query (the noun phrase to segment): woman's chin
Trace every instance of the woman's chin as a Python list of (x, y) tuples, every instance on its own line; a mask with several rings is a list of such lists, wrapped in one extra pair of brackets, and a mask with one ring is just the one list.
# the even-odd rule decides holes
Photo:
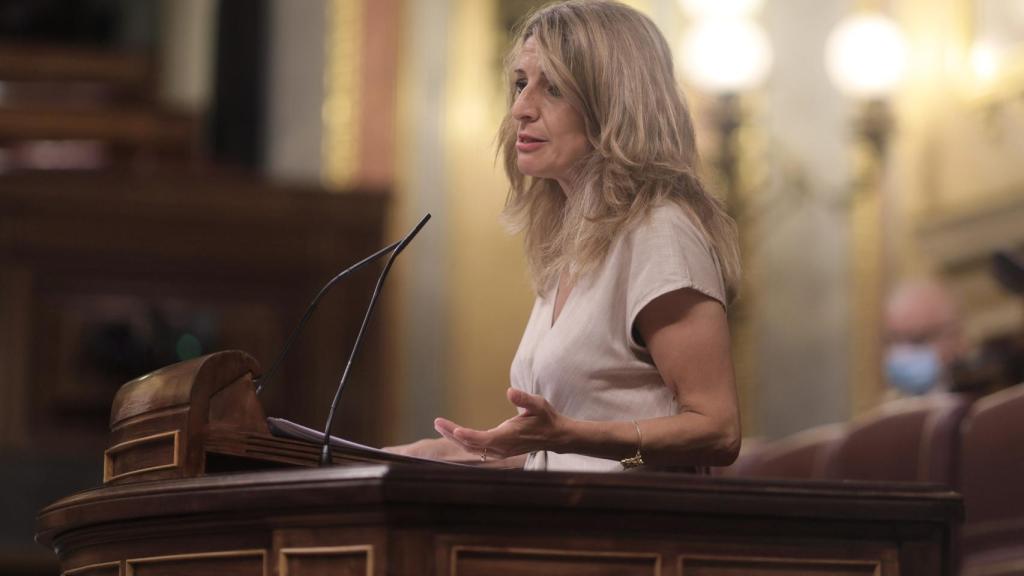
[(519, 161), (517, 164), (518, 171), (524, 175), (534, 178), (543, 178), (547, 177), (542, 170), (538, 170), (537, 167), (528, 162)]

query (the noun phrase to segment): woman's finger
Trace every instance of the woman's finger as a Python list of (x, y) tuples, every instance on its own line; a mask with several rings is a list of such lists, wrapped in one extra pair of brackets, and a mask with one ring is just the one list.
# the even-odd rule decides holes
[(486, 432), (460, 426), (448, 420), (438, 417), (435, 421), (435, 429), (447, 438), (461, 446), (465, 449), (471, 451), (478, 452), (487, 447), (488, 441)]
[(481, 431), (463, 427), (458, 427), (453, 430), (453, 435), (462, 443), (480, 449), (487, 447), (490, 443), (489, 432)]
[(472, 448), (468, 446), (455, 436), (453, 432), (458, 426), (451, 422), (441, 418), (436, 419), (434, 424), (435, 430), (445, 438), (466, 450), (471, 450)]
[(533, 395), (515, 388), (507, 388), (507, 397), (509, 401), (518, 407), (523, 408), (530, 413), (534, 413), (542, 411), (544, 407), (545, 399), (539, 395)]
[(434, 419), (434, 425), (435, 429), (439, 432), (445, 431), (450, 435), (458, 425), (451, 421), (444, 418), (439, 417)]

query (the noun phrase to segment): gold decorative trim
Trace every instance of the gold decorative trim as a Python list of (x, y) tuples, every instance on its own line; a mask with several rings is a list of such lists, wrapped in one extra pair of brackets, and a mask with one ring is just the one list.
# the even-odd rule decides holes
[(680, 576), (685, 576), (685, 560), (692, 560), (734, 562), (753, 562), (769, 564), (780, 564), (784, 563), (797, 564), (829, 564), (843, 566), (861, 566), (874, 569), (873, 576), (881, 576), (882, 561), (814, 558), (755, 556), (721, 555), (722, 556), (700, 554), (688, 555), (684, 554), (679, 556), (677, 560), (677, 571)]
[(649, 552), (608, 551), (515, 547), (482, 546), (468, 545), (457, 545), (452, 547), (450, 555), (450, 564), (449, 568), (451, 576), (457, 576), (456, 571), (457, 559), (459, 552), (489, 552), (511, 554), (548, 556), (564, 556), (594, 558), (652, 559), (655, 561), (654, 576), (662, 576), (662, 554)]
[(374, 549), (374, 545), (349, 545), (347, 546), (314, 547), (284, 548), (280, 549), (278, 555), (278, 576), (288, 576), (287, 559), (288, 555), (295, 556), (325, 556), (348, 555), (357, 555), (353, 553), (364, 552), (367, 564), (366, 576), (372, 576), (374, 569), (374, 557), (373, 553)]
[(342, 188), (352, 185), (358, 175), (361, 125), (360, 119), (362, 62), (364, 0), (329, 0), (326, 10), (327, 28), (324, 80), (324, 98), (322, 109), (321, 169), (323, 183), (330, 188)]
[(117, 567), (119, 576), (122, 574), (121, 561), (115, 561), (113, 562), (98, 563), (82, 566), (74, 569), (63, 571), (61, 576), (72, 576), (88, 570), (105, 569), (103, 568)]
[(266, 551), (263, 549), (246, 549), (244, 550), (234, 550), (214, 552), (196, 553), (191, 553), (127, 559), (125, 562), (125, 576), (134, 576), (134, 565), (190, 560), (213, 558), (234, 558), (259, 557), (261, 561), (261, 574), (266, 574)]
[[(156, 434), (123, 442), (104, 450), (104, 471), (103, 482), (108, 483), (119, 478), (147, 472), (178, 467), (180, 463), (179, 454), (179, 436), (180, 430), (176, 429), (171, 431)], [(173, 443), (172, 462), (168, 464), (163, 464), (126, 472), (117, 475), (113, 475), (113, 455), (140, 444), (151, 443), (169, 436), (173, 436)]]
[[(885, 151), (874, 146), (869, 138), (862, 135), (851, 143), (851, 155), (854, 167), (855, 187), (848, 213), (849, 233), (849, 300), (850, 352), (849, 379), (850, 416), (855, 417), (869, 411), (879, 403), (886, 388), (882, 370), (883, 356), (883, 312), (887, 279), (886, 275), (888, 243), (884, 212), (888, 210)], [(869, 105), (864, 105), (856, 124), (858, 130), (870, 123), (874, 113)]]

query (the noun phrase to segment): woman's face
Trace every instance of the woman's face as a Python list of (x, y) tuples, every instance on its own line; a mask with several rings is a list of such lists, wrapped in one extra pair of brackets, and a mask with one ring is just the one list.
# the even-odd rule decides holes
[(511, 110), (512, 117), (518, 122), (518, 131), (516, 144), (517, 166), (521, 173), (534, 177), (558, 180), (564, 192), (569, 192), (573, 167), (592, 148), (586, 136), (583, 118), (568, 102), (547, 79), (541, 68), (534, 38), (528, 38), (524, 44), (515, 65), (516, 95)]

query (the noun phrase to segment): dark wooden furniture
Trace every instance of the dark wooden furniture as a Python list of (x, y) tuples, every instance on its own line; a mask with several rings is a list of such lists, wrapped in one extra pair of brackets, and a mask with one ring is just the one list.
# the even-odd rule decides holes
[[(259, 363), (243, 351), (232, 350), (219, 352), (171, 365), (128, 382), (120, 388), (114, 399), (110, 419), (110, 441), (103, 458), (103, 484), (131, 483), (159, 479), (186, 478), (230, 470), (263, 469), (274, 465), (315, 466), (319, 463), (320, 446), (310, 442), (278, 437), (271, 434), (263, 408), (255, 392), (254, 380), (262, 374)], [(370, 456), (351, 450), (333, 450), (333, 462), (379, 462), (381, 455)], [(394, 455), (395, 461), (409, 459)]]
[[(227, 351), (173, 365), (123, 385), (112, 404), (110, 445), (104, 453), (105, 487), (70, 496), (42, 510), (38, 519), (37, 541), (55, 549), (66, 575), (224, 574), (228, 575), (411, 574), (578, 574), (777, 575), (933, 575), (949, 573), (951, 529), (960, 512), (959, 495), (932, 485), (762, 481), (648, 473), (608, 475), (495, 471), (439, 464), (360, 465), (214, 474), (213, 462), (234, 462), (225, 469), (315, 463), (316, 446), (270, 436), (252, 384), (260, 366), (244, 352)], [(350, 457), (338, 449), (337, 460)]]
[(663, 474), (600, 474), (507, 472), (436, 465), (389, 464), (242, 473), (112, 486), (76, 494), (43, 509), (37, 521), (37, 540), (58, 553), (64, 574), (82, 576), (191, 574), (252, 575), (389, 574), (442, 575), (565, 574), (740, 575), (946, 575), (950, 527), (960, 508), (958, 495), (933, 486), (795, 481), (758, 481)]
[[(962, 513), (959, 495), (935, 485), (720, 478), (660, 473), (597, 474), (499, 471), (437, 463), (352, 464), (322, 468), (215, 473), (210, 463), (229, 457), (235, 469), (288, 464), (313, 465), (317, 446), (270, 436), (252, 384), (260, 366), (244, 352), (227, 351), (173, 365), (125, 384), (113, 400), (110, 444), (104, 454), (106, 486), (67, 497), (43, 509), (37, 520), (37, 540), (55, 551), (67, 576), (213, 575), (373, 575), (634, 574), (703, 576), (950, 575), (952, 527)], [(336, 451), (336, 461), (365, 458), (365, 454)]]
[[(152, 53), (141, 47), (93, 46), (77, 43), (30, 42), (18, 43), (2, 40), (0, 44), (0, 79), (5, 85), (5, 97), (0, 104), (0, 149), (7, 153), (4, 172), (47, 170), (126, 168), (141, 163), (180, 167), (199, 162), (203, 152), (203, 125), (201, 113), (178, 110), (162, 102), (157, 89), (158, 68)], [(55, 144), (61, 147), (58, 154), (52, 152)]]
[[(68, 446), (89, 451), (107, 444), (107, 419), (115, 391), (126, 380), (175, 361), (171, 358), (116, 378), (98, 368), (83, 351), (90, 328), (148, 319), (150, 310), (178, 312), (185, 318), (210, 317), (217, 330), (209, 349), (243, 349), (268, 366), (318, 289), (341, 269), (385, 246), (386, 195), (372, 191), (337, 193), (276, 186), (247, 175), (212, 169), (194, 172), (17, 174), (0, 179), (0, 320), (0, 374), (5, 382), (0, 394), (0, 443), (44, 452)], [(262, 401), (271, 413), (301, 422), (324, 422), (327, 407), (377, 277), (373, 266), (340, 282), (320, 306), (279, 373), (263, 392)], [(383, 442), (385, 414), (364, 408), (386, 406), (387, 388), (380, 359), (382, 313), (367, 334), (335, 429), (363, 441)]]
[[(39, 509), (60, 497), (102, 483), (102, 451), (110, 447), (109, 422), (113, 397), (123, 382), (177, 360), (174, 343), (183, 332), (198, 335), (203, 343), (201, 353), (222, 349), (243, 349), (267, 367), (319, 288), (338, 271), (394, 240), (385, 232), (389, 195), (371, 189), (331, 193), (312, 187), (275, 185), (255, 176), (212, 168), (197, 170), (142, 170), (127, 172), (9, 174), (0, 179), (0, 471), (0, 487), (9, 497), (0, 505), (8, 530), (0, 530), (0, 575), (56, 574), (55, 558), (32, 541), (31, 527)], [(268, 414), (314, 425), (321, 424), (380, 269), (374, 265), (341, 281), (323, 301), (281, 369), (259, 397)], [(396, 285), (389, 283), (354, 368), (334, 430), (348, 438), (376, 444), (387, 442), (393, 395), (383, 355), (389, 306)], [(119, 349), (100, 345), (127, 341), (127, 363), (114, 357)], [(105, 338), (112, 330), (130, 329), (130, 338)], [(192, 328), (213, 327), (208, 339)], [(402, 258), (417, 256), (415, 244)], [(159, 320), (181, 320), (185, 324), (161, 324)], [(399, 260), (398, 272), (410, 261)], [(439, 231), (427, 227), (424, 237)]]

